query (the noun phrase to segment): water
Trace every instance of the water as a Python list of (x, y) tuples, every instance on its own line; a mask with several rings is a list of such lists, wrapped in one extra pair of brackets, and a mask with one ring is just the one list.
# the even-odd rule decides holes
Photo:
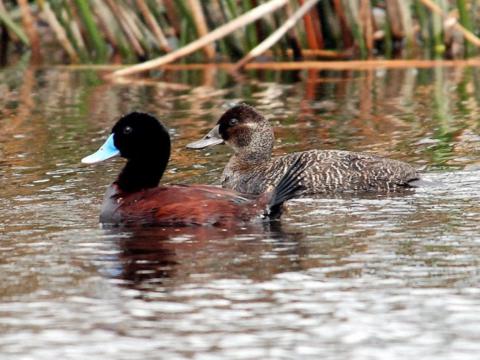
[[(480, 107), (480, 70), (475, 68), (379, 70), (360, 72), (260, 72), (237, 78), (214, 68), (188, 72), (166, 72), (155, 82), (108, 83), (101, 80), (101, 73), (50, 68), (31, 69), (19, 66), (0, 72), (0, 274), (0, 354), (2, 359), (227, 359), (478, 359), (480, 332), (480, 243), (478, 220), (480, 216), (480, 132), (478, 118)], [(229, 154), (225, 147), (196, 152), (183, 148), (189, 142), (202, 136), (214, 123), (227, 103), (246, 100), (271, 117), (277, 137), (276, 154), (312, 148), (332, 148), (374, 152), (415, 164), (435, 185), (402, 195), (331, 196), (292, 201), (280, 225), (255, 224), (229, 232), (214, 228), (182, 229), (109, 230), (98, 227), (98, 214), (103, 192), (119, 170), (121, 159), (96, 166), (82, 166), (79, 160), (100, 146), (118, 115), (140, 109), (160, 116), (172, 131), (174, 151), (164, 182), (191, 183), (216, 183)]]

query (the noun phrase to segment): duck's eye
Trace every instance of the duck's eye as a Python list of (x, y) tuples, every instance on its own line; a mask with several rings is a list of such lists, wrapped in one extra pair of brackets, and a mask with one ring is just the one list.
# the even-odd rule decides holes
[(238, 119), (234, 118), (230, 118), (232, 119), (229, 119), (229, 126), (234, 126), (238, 123)]
[(128, 134), (132, 133), (133, 129), (129, 126), (126, 126), (123, 130), (123, 134), (126, 135), (130, 135)]

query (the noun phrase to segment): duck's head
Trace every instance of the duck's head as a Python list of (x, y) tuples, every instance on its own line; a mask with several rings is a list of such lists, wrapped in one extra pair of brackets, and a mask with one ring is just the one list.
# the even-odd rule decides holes
[(83, 163), (90, 164), (100, 162), (116, 156), (121, 156), (128, 160), (127, 164), (119, 178), (120, 183), (124, 182), (124, 190), (135, 188), (149, 187), (157, 185), (165, 169), (169, 159), (170, 153), (170, 137), (167, 129), (153, 116), (149, 114), (140, 112), (132, 112), (119, 119), (112, 129), (111, 134), (100, 148), (94, 153), (82, 159)]
[(87, 164), (96, 163), (119, 155), (129, 160), (140, 161), (147, 160), (152, 157), (157, 157), (161, 154), (169, 156), (170, 152), (170, 138), (167, 129), (153, 116), (149, 114), (140, 112), (132, 112), (119, 119), (112, 129), (111, 134), (97, 152), (82, 159), (82, 162)]
[(228, 145), (237, 153), (264, 153), (270, 155), (273, 147), (274, 139), (273, 131), (268, 121), (258, 112), (251, 106), (245, 104), (241, 104), (233, 107), (226, 111), (219, 119), (216, 126), (202, 139), (191, 143), (187, 145), (188, 148), (199, 149), (223, 143)]

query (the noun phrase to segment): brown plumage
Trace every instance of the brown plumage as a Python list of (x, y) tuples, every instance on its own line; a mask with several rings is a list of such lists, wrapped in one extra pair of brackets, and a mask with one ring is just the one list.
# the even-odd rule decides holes
[(221, 186), (244, 193), (258, 194), (264, 191), (267, 186), (277, 183), (288, 167), (297, 159), (306, 167), (302, 175), (303, 195), (308, 194), (329, 193), (351, 191), (395, 191), (411, 187), (415, 181), (419, 179), (419, 175), (413, 167), (406, 163), (399, 161), (385, 158), (371, 154), (337, 150), (312, 150), (294, 153), (277, 157), (272, 157), (272, 152), (274, 141), (273, 131), (268, 121), (251, 106), (243, 104), (233, 107), (224, 113), (218, 121), (216, 126), (202, 139), (187, 146), (191, 148), (200, 148), (225, 142), (235, 151), (223, 171)]

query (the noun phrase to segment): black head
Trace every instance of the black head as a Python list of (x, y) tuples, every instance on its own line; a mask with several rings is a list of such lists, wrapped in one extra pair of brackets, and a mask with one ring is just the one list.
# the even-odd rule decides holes
[(170, 138), (167, 129), (153, 116), (145, 113), (137, 112), (132, 112), (119, 119), (112, 130), (112, 134), (108, 137), (103, 145), (94, 153), (82, 159), (82, 162), (89, 164), (106, 160), (115, 156), (120, 155), (128, 160), (125, 166), (118, 177), (116, 183), (122, 191), (128, 192), (132, 192), (157, 186), (167, 166), (170, 154)]
[(116, 183), (124, 192), (133, 192), (157, 186), (167, 166), (170, 155), (170, 138), (167, 129), (153, 116), (149, 114), (138, 112), (133, 112), (121, 117), (112, 129), (113, 139), (113, 143), (120, 153), (120, 155), (129, 160), (118, 177)]
[(167, 161), (170, 155), (170, 138), (167, 129), (153, 116), (149, 114), (140, 112), (132, 112), (121, 117), (112, 129), (113, 138), (115, 147), (119, 150), (121, 156), (130, 160), (143, 161), (147, 161), (153, 158), (166, 157)]

